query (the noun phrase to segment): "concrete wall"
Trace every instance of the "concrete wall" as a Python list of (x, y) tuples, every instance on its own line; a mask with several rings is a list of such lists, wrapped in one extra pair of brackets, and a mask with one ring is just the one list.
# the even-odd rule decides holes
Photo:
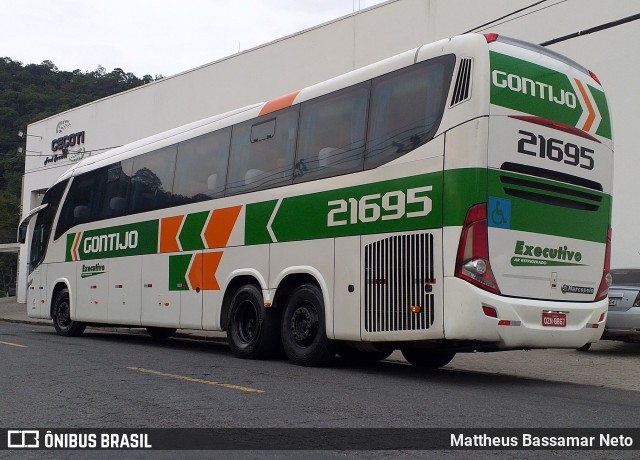
[[(270, 99), (426, 43), (461, 33), (531, 4), (530, 0), (392, 0), (360, 12), (148, 85), (71, 110), (32, 124), (28, 127), (27, 150), (23, 195), (23, 211), (25, 215), (42, 198), (33, 191), (46, 188), (72, 164), (69, 158), (44, 164), (45, 159), (52, 156), (51, 141), (67, 134), (85, 131), (85, 144), (69, 148), (72, 152), (81, 149), (95, 155), (102, 149), (119, 145), (199, 119), (249, 104)], [(632, 184), (638, 144), (634, 131), (635, 119), (633, 109), (640, 104), (640, 92), (632, 90), (633, 75), (640, 66), (634, 47), (640, 38), (640, 21), (567, 41), (549, 47), (576, 60), (597, 74), (608, 92), (612, 114), (616, 151), (613, 223), (614, 231), (613, 266), (640, 266), (640, 243), (634, 237), (634, 227), (640, 225), (640, 213), (633, 212), (635, 200)], [(543, 4), (490, 26), (488, 30), (538, 43), (637, 13), (637, 1), (619, 0), (604, 5), (600, 0), (580, 0), (578, 10), (575, 2), (567, 2), (526, 15), (547, 5)], [(25, 301), (26, 256), (22, 248), (19, 267), (18, 299)]]

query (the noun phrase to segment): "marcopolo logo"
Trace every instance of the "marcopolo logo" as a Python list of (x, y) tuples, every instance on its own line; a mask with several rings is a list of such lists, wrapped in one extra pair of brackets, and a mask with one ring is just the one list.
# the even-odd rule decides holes
[(524, 241), (518, 240), (515, 245), (514, 252), (515, 256), (511, 260), (511, 266), (574, 266), (585, 265), (580, 263), (582, 260), (582, 252), (571, 250), (565, 245), (552, 248), (532, 245), (528, 244)]
[(585, 294), (590, 295), (594, 294), (595, 291), (593, 287), (579, 286), (563, 284), (561, 288), (562, 293), (565, 294), (569, 293), (578, 294)]

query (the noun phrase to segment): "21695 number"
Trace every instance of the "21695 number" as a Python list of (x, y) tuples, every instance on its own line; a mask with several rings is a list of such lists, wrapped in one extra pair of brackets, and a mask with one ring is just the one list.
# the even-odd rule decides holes
[(519, 130), (519, 134), (525, 136), (518, 140), (518, 152), (524, 154), (548, 159), (552, 161), (559, 162), (589, 170), (593, 170), (594, 166), (594, 150), (589, 148), (553, 138), (546, 139), (544, 136), (523, 130)]

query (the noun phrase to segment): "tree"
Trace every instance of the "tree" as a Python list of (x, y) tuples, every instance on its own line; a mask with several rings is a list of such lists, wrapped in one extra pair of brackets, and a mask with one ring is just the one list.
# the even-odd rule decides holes
[[(4, 56), (0, 61), (0, 217), (0, 243), (15, 242), (17, 226), (20, 218), (20, 201), (22, 182), (24, 171), (24, 155), (18, 153), (18, 147), (24, 147), (24, 140), (16, 136), (19, 130), (25, 130), (27, 125), (61, 112), (96, 100), (152, 82), (153, 78), (149, 74), (140, 79), (118, 67), (110, 72), (100, 65), (92, 72), (83, 72), (77, 69), (72, 71), (60, 71), (52, 61), (46, 60), (39, 64), (24, 64)], [(15, 271), (17, 260), (15, 254), (0, 254), (0, 295), (4, 294), (8, 285), (15, 281)], [(163, 76), (156, 76), (156, 80)]]

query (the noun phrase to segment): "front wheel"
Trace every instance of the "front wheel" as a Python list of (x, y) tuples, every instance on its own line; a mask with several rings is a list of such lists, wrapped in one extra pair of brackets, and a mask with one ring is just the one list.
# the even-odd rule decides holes
[(405, 359), (411, 364), (416, 367), (424, 369), (436, 369), (444, 366), (450, 362), (456, 354), (454, 351), (442, 350), (435, 351), (426, 349), (412, 348), (402, 348), (401, 351)]
[(236, 357), (247, 359), (261, 359), (273, 356), (279, 345), (280, 327), (277, 311), (270, 308), (265, 308), (261, 291), (256, 285), (244, 285), (236, 292), (232, 299), (229, 313), (227, 334), (229, 346)]
[(64, 289), (59, 292), (54, 301), (53, 314), (52, 316), (55, 329), (58, 334), (62, 336), (74, 337), (82, 335), (86, 327), (87, 326), (83, 323), (71, 320), (70, 313), (70, 299), (68, 289)]
[(285, 353), (294, 364), (305, 366), (319, 366), (327, 364), (335, 355), (334, 343), (327, 339), (323, 297), (321, 290), (315, 284), (304, 284), (293, 291), (288, 300), (282, 319), (282, 342)]

